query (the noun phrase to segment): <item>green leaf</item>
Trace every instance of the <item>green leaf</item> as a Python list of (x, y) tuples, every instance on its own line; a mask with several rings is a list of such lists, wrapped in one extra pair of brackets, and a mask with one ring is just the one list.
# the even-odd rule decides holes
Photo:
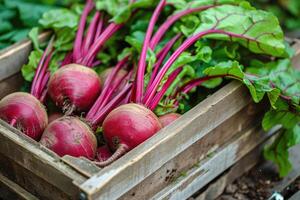
[(140, 9), (152, 7), (154, 5), (156, 5), (157, 0), (141, 0), (135, 1), (131, 3), (130, 4), (128, 0), (98, 0), (96, 3), (96, 8), (99, 10), (105, 11), (110, 14), (113, 18), (110, 20), (118, 24), (120, 24), (126, 22), (130, 17), (135, 9)]
[(22, 67), (21, 71), (23, 76), (25, 80), (31, 82), (34, 76), (35, 72), (36, 69), (41, 58), (43, 52), (41, 51), (35, 50), (31, 52), (28, 59), (29, 59), (29, 62)]
[(39, 48), (39, 44), (38, 37), (39, 31), (38, 27), (34, 27), (34, 29), (33, 27), (29, 33), (28, 32), (28, 37), (30, 38), (33, 43), (34, 49), (41, 51), (40, 46)]
[(279, 25), (277, 18), (271, 13), (259, 10), (253, 10), (253, 8), (238, 6), (227, 5), (223, 5), (218, 7), (212, 8), (205, 11), (200, 14), (201, 18), (201, 21), (200, 25), (194, 33), (195, 34), (206, 30), (210, 30), (214, 29), (221, 30), (227, 32), (231, 34), (231, 36), (223, 34), (211, 34), (206, 36), (206, 38), (221, 40), (226, 40), (236, 42), (247, 48), (251, 51), (255, 53), (283, 57), (287, 55), (283, 41), (283, 33)]
[(277, 125), (281, 125), (286, 129), (290, 129), (294, 127), (300, 120), (299, 110), (295, 110), (295, 112), (291, 112), (296, 108), (293, 108), (285, 102), (282, 100), (278, 100), (276, 104), (275, 105), (276, 109), (272, 109), (265, 114), (262, 123), (262, 127), (263, 125), (264, 130), (268, 131), (269, 130), (273, 127)]
[(272, 161), (277, 164), (277, 165), (279, 169), (279, 173), (280, 177), (284, 177), (285, 176), (290, 172), (292, 168), (292, 164), (289, 160), (289, 148), (290, 148), (300, 143), (300, 125), (298, 120), (298, 124), (295, 124), (295, 126), (291, 128), (286, 130), (281, 134), (279, 136), (275, 141), (274, 143), (266, 147), (264, 151), (264, 155), (267, 159)]
[(79, 15), (74, 12), (74, 11), (61, 8), (63, 9), (57, 9), (51, 10), (43, 14), (42, 18), (39, 20), (39, 24), (40, 24), (45, 28), (51, 28), (55, 29), (66, 28), (70, 28), (73, 30), (75, 30), (77, 26), (79, 18)]
[(73, 48), (73, 44), (75, 37), (76, 32), (75, 31), (71, 31), (70, 28), (61, 28), (56, 31), (56, 39), (54, 43), (54, 47), (60, 51), (68, 51), (72, 49)]

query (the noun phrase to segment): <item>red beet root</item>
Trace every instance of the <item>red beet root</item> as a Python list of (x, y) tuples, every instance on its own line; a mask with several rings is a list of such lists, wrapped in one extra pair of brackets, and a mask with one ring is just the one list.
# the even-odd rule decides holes
[(97, 149), (97, 152), (96, 157), (97, 161), (101, 162), (105, 161), (111, 157), (112, 155), (111, 150), (110, 152), (109, 148), (105, 145), (102, 146)]
[(40, 143), (56, 153), (60, 156), (68, 155), (76, 157), (80, 157), (82, 156), (92, 160), (95, 156), (97, 148), (97, 143), (96, 138), (89, 126), (87, 125), (79, 119), (74, 117), (64, 117), (56, 120), (49, 124), (45, 130), (40, 141)]
[(177, 113), (168, 113), (170, 114), (166, 114), (164, 115), (159, 117), (159, 119), (163, 127), (166, 127), (167, 126), (180, 117), (181, 115)]
[(36, 140), (39, 139), (48, 123), (48, 117), (44, 107), (38, 99), (32, 95), (27, 93), (21, 92), (17, 92), (9, 95), (3, 98), (0, 102), (0, 118), (21, 131), (30, 137)]
[(85, 67), (81, 65), (74, 64), (70, 64), (62, 67), (53, 74), (50, 79), (49, 84), (48, 92), (53, 101), (60, 107), (62, 107), (66, 114), (70, 114), (74, 111), (87, 111), (93, 104), (101, 91), (101, 82), (96, 72), (89, 68)]
[(95, 163), (100, 166), (105, 166), (111, 163), (124, 154), (139, 145), (159, 131), (162, 127), (162, 126), (157, 116), (150, 110), (141, 105), (137, 104), (130, 103), (130, 104), (121, 105), (108, 114), (103, 123), (103, 127), (104, 137), (108, 143), (109, 147), (117, 151), (107, 160), (105, 162)]

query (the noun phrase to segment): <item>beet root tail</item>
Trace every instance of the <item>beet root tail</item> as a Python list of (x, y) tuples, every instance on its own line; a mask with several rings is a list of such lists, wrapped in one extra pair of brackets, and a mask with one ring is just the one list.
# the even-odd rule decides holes
[(110, 158), (109, 158), (105, 161), (100, 162), (94, 161), (94, 165), (95, 164), (100, 167), (102, 168), (107, 166), (109, 165), (125, 154), (128, 150), (129, 149), (127, 145), (125, 144), (120, 144), (118, 148)]

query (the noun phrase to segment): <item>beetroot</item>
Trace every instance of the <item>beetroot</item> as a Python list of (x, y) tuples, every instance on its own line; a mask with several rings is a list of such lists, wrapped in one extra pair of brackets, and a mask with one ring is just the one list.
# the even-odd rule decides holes
[(122, 105), (110, 112), (103, 122), (103, 128), (104, 136), (110, 148), (116, 152), (108, 160), (101, 162), (95, 163), (99, 166), (105, 166), (111, 163), (124, 154), (137, 146), (152, 136), (160, 130), (162, 126), (157, 116), (150, 110), (139, 104), (130, 103), (128, 104)]
[(82, 156), (92, 160), (96, 156), (97, 144), (96, 138), (93, 132), (88, 125), (87, 125), (79, 119), (75, 117), (64, 117), (56, 120), (49, 124), (45, 130), (41, 138), (40, 143), (56, 153), (60, 156), (69, 155), (76, 157)]
[(42, 103), (44, 102), (46, 96), (47, 90), (46, 86), (50, 75), (48, 69), (52, 56), (52, 46), (54, 37), (52, 37), (45, 50), (40, 60), (35, 73), (32, 84), (30, 94), (22, 92), (13, 93), (3, 98), (0, 102), (0, 118), (30, 137), (36, 140), (38, 140), (43, 132), (48, 123), (48, 118), (47, 113)]
[(163, 127), (166, 127), (167, 126), (180, 117), (181, 115), (177, 113), (169, 113), (167, 114), (166, 114), (162, 116), (159, 117), (159, 119)]
[(74, 43), (72, 52), (69, 52), (62, 63), (62, 67), (52, 75), (49, 85), (49, 95), (55, 103), (58, 106), (62, 108), (66, 115), (70, 115), (75, 111), (88, 111), (95, 101), (101, 91), (101, 84), (100, 79), (94, 71), (88, 68), (93, 67), (101, 63), (96, 57), (101, 48), (114, 34), (118, 30), (122, 27), (122, 24), (109, 23), (104, 29), (105, 19), (99, 11), (96, 11), (86, 31), (85, 30), (87, 23), (87, 19), (91, 11), (94, 9), (95, 5), (92, 0), (87, 0), (80, 19)]
[(49, 81), (49, 87), (48, 92), (53, 101), (60, 107), (62, 107), (66, 114), (70, 114), (74, 111), (87, 111), (93, 104), (99, 95), (101, 91), (101, 83), (100, 79), (95, 71), (89, 68), (80, 65), (74, 64), (70, 64), (61, 68), (54, 73), (51, 77)]
[(30, 137), (34, 139), (39, 139), (44, 130), (48, 123), (48, 119), (47, 114), (44, 107), (40, 101), (35, 97), (30, 94), (22, 92), (17, 92), (9, 95), (3, 98), (0, 102), (0, 118), (2, 119), (11, 125), (15, 127)]
[(96, 160), (100, 162), (106, 161), (108, 159), (112, 156), (112, 154), (109, 148), (105, 145), (98, 147), (96, 155)]

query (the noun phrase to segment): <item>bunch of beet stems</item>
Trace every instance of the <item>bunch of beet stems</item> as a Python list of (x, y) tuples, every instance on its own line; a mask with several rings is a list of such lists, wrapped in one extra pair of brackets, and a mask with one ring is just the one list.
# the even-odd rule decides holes
[(23, 133), (36, 140), (38, 140), (48, 123), (48, 118), (47, 113), (43, 105), (47, 92), (47, 85), (50, 75), (48, 69), (51, 59), (53, 51), (53, 43), (54, 37), (52, 37), (43, 53), (41, 58), (39, 62), (34, 76), (31, 88), (30, 94), (23, 92), (16, 92), (9, 95), (4, 98), (0, 101), (0, 118), (6, 121), (11, 125), (22, 131)]
[(90, 13), (95, 7), (93, 0), (87, 0), (85, 7), (81, 16), (79, 24), (74, 43), (73, 51), (67, 55), (62, 63), (62, 65), (73, 63), (80, 64), (88, 67), (92, 67), (100, 64), (100, 61), (96, 61), (95, 58), (99, 51), (104, 45), (124, 24), (118, 24), (111, 22), (105, 27), (104, 27), (107, 22), (105, 22), (105, 16), (98, 11), (96, 11), (90, 24), (87, 30), (85, 37), (84, 36), (85, 27), (87, 23), (87, 18)]
[[(198, 11), (198, 12), (218, 5), (205, 6), (178, 13), (167, 19), (167, 21), (160, 27), (155, 35), (151, 38), (154, 27), (159, 15), (166, 4), (166, 1), (162, 0), (155, 9), (148, 26), (139, 60), (135, 81), (131, 91), (131, 103), (122, 105), (110, 112), (103, 122), (103, 134), (110, 148), (116, 152), (107, 160), (103, 162), (97, 162), (96, 164), (102, 167), (108, 165), (133, 148), (140, 144), (153, 135), (162, 127), (156, 115), (152, 112), (161, 100), (168, 89), (181, 71), (182, 66), (171, 72), (167, 80), (159, 91), (158, 90), (161, 83), (166, 74), (172, 65), (180, 55), (198, 40), (209, 34), (222, 34), (230, 37), (242, 38), (248, 40), (253, 40), (253, 38), (249, 38), (245, 35), (219, 30), (216, 27), (200, 32), (189, 37), (173, 52), (166, 62), (162, 65), (166, 55), (180, 35), (176, 35), (158, 54), (158, 62), (154, 65), (154, 69), (150, 78), (146, 91), (144, 91), (144, 80), (146, 65), (146, 57), (148, 49), (154, 49), (169, 27), (177, 20), (181, 17), (187, 14)], [(195, 81), (197, 84), (187, 85), (183, 92), (189, 92), (191, 88), (196, 86), (199, 82)], [(206, 80), (201, 80), (200, 82), (204, 82)], [(147, 126), (144, 124), (148, 121)], [(126, 120), (126, 124), (122, 122)], [(127, 123), (131, 121), (131, 125)]]

